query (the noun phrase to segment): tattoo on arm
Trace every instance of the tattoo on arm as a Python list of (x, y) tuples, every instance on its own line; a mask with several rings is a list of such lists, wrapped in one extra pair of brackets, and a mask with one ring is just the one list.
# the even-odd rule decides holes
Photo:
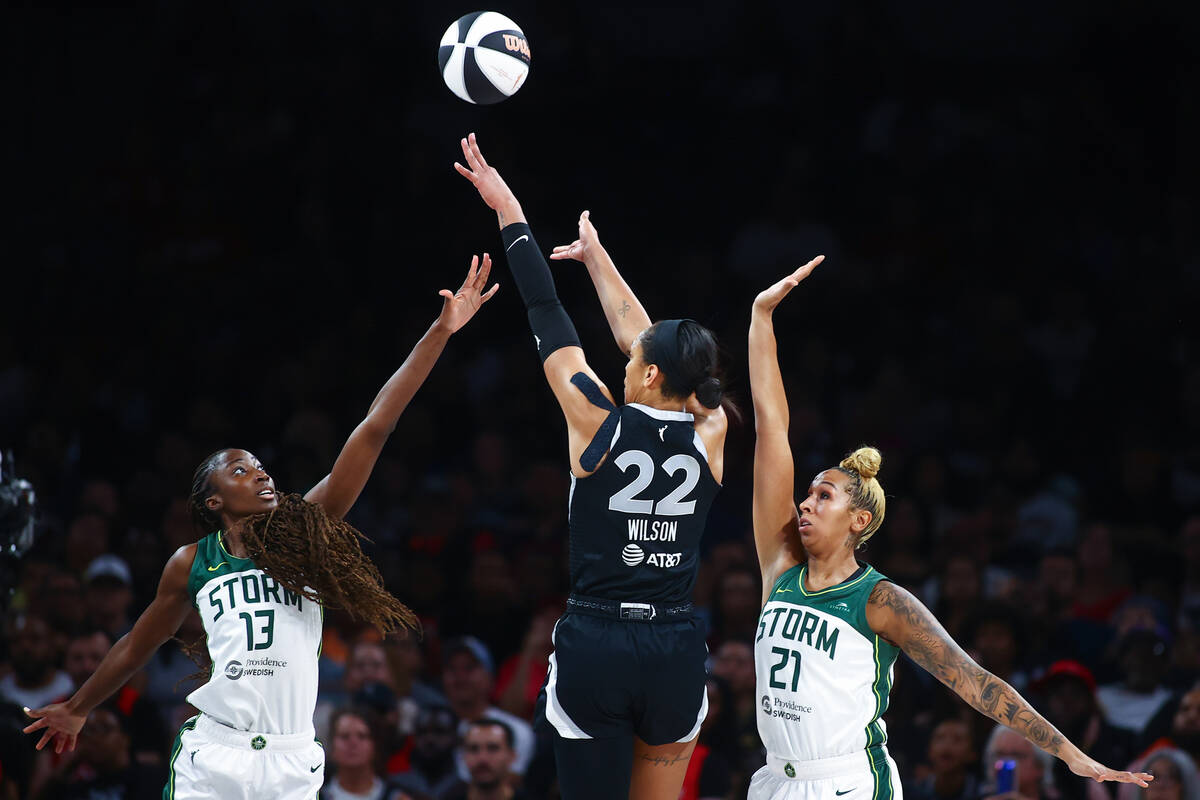
[(631, 305), (626, 301), (622, 301), (622, 305), (617, 312), (622, 318), (626, 317), (627, 313), (631, 310)]
[(887, 638), (917, 663), (980, 712), (1023, 735), (1037, 746), (1056, 756), (1061, 756), (1067, 743), (1065, 738), (1008, 684), (977, 664), (959, 647), (927, 608), (907, 591), (887, 581), (880, 581), (873, 589), (867, 603), (891, 615)]
[(503, 212), (498, 210), (497, 212), (499, 223), (500, 228), (503, 229), (506, 225), (506, 221)]

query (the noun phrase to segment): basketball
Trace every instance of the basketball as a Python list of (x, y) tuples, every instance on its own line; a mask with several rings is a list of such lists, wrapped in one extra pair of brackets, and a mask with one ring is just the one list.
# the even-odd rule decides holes
[(524, 82), (529, 72), (530, 50), (525, 34), (511, 19), (497, 12), (480, 11), (465, 15), (450, 25), (441, 39), (438, 56), (440, 69), (445, 83), (459, 98), (475, 104), (492, 104), (500, 102), (516, 93)]

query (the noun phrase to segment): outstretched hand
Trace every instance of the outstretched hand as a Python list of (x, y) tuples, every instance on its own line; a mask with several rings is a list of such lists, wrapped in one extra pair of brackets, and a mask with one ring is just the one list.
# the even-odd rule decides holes
[(440, 290), (439, 295), (444, 298), (442, 310), (437, 322), (451, 333), (456, 332), (471, 319), (482, 304), (486, 302), (495, 294), (499, 287), (498, 283), (494, 285), (484, 294), (483, 290), (487, 283), (492, 264), (489, 254), (484, 253), (481, 267), (478, 256), (473, 256), (468, 273), (463, 284), (456, 293), (446, 289)]
[(488, 207), (502, 213), (508, 208), (519, 207), (516, 197), (495, 168), (488, 164), (479, 147), (474, 132), (460, 142), (467, 167), (454, 161), (455, 170), (473, 184)]
[(1119, 771), (1108, 768), (1088, 756), (1084, 756), (1076, 761), (1068, 761), (1068, 766), (1074, 774), (1100, 782), (1111, 781), (1122, 783), (1135, 783), (1144, 788), (1148, 787), (1148, 782), (1153, 781), (1155, 777), (1149, 773), (1141, 772), (1135, 773), (1127, 771)]
[(78, 734), (86, 721), (87, 715), (82, 715), (71, 712), (65, 703), (58, 703), (37, 709), (24, 708), (25, 714), (36, 720), (23, 729), (23, 733), (34, 733), (39, 730), (44, 731), (36, 746), (36, 750), (42, 750), (49, 742), (54, 742), (56, 754), (74, 750)]
[(550, 260), (562, 260), (571, 259), (586, 262), (588, 256), (601, 247), (597, 231), (590, 221), (590, 211), (585, 210), (581, 213), (578, 224), (578, 237), (572, 244), (555, 246), (550, 256)]
[(810, 274), (824, 259), (824, 255), (819, 255), (812, 260), (759, 294), (756, 298), (753, 306), (756, 311), (772, 312), (785, 296)]

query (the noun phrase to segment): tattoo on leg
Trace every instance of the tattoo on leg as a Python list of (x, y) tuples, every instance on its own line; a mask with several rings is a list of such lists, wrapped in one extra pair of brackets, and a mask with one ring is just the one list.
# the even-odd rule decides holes
[(680, 754), (670, 758), (655, 755), (645, 754), (640, 757), (646, 761), (650, 762), (652, 766), (670, 767), (680, 763), (684, 763), (688, 761), (688, 756)]

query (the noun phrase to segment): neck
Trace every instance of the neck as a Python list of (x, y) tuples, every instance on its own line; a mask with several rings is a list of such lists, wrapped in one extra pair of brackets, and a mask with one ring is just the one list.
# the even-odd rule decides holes
[(471, 784), (468, 789), (468, 796), (469, 800), (506, 800), (512, 796), (513, 790), (503, 781), (499, 780), (494, 783), (486, 785)]
[(686, 400), (678, 398), (668, 398), (657, 392), (649, 392), (644, 395), (634, 398), (632, 402), (642, 405), (661, 410), (683, 412), (686, 408)]
[(934, 780), (935, 794), (944, 797), (961, 793), (964, 784), (966, 772), (964, 767), (957, 766), (944, 772), (935, 773)]
[(373, 784), (375, 777), (374, 772), (368, 764), (352, 767), (339, 767), (337, 773), (337, 781), (347, 791), (357, 794), (362, 794), (369, 790)]
[(484, 713), (489, 707), (486, 699), (474, 702), (462, 703), (452, 708), (460, 720), (467, 721), (473, 721), (483, 716)]
[(807, 570), (805, 579), (807, 591), (819, 591), (842, 582), (848, 578), (859, 568), (852, 551), (840, 547), (837, 552), (829, 556), (824, 556), (808, 553)]
[(224, 520), (225, 527), (219, 534), (222, 543), (224, 547), (229, 554), (239, 558), (243, 558), (247, 557), (247, 551), (241, 535), (239, 520)]

